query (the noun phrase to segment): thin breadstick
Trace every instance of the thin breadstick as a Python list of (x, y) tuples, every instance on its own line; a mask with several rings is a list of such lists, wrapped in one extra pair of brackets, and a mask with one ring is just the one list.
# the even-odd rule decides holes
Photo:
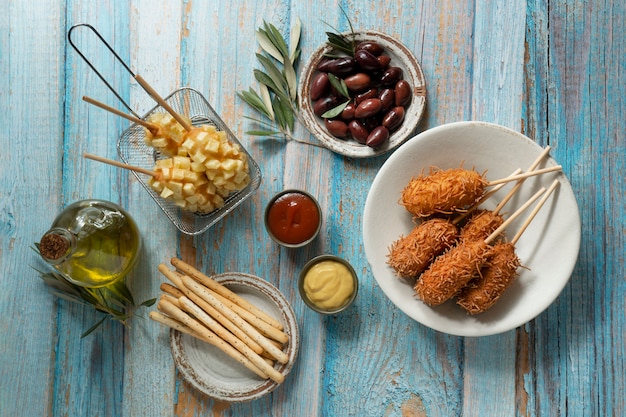
[[(192, 291), (185, 286), (182, 281), (182, 277), (175, 271), (170, 270), (166, 265), (161, 264), (158, 269), (165, 276), (176, 285), (176, 289), (184, 296), (186, 296), (199, 306), (219, 323), (219, 327), (224, 331), (228, 330), (254, 351), (259, 354), (263, 352), (263, 347), (256, 342), (228, 318)], [(212, 328), (210, 329), (219, 334), (217, 330)]]
[(562, 171), (562, 165), (558, 165), (556, 166), (550, 167), (523, 173), (517, 175), (511, 176), (488, 182), (487, 186), (491, 186), (507, 182), (515, 181), (533, 176), (542, 175), (542, 174), (557, 171)]
[(158, 104), (162, 106), (172, 117), (174, 117), (186, 131), (191, 131), (192, 126), (188, 124), (186, 120), (181, 117), (158, 93), (155, 89), (150, 86), (140, 75), (135, 75), (134, 79), (135, 78), (138, 82)]
[(249, 336), (280, 363), (288, 363), (288, 356), (269, 341), (266, 337), (262, 335), (253, 327), (244, 320), (238, 315), (214, 297), (202, 284), (187, 276), (182, 276), (183, 286), (188, 288), (214, 307), (217, 310), (225, 316)]
[(88, 153), (84, 153), (83, 156), (84, 158), (93, 160), (111, 165), (120, 168), (142, 173), (153, 177), (158, 179), (160, 175), (157, 172), (145, 169), (141, 167), (131, 165), (123, 163), (110, 159)]
[[(236, 313), (243, 319), (258, 330), (263, 335), (282, 344), (289, 342), (289, 336), (282, 331), (270, 325), (256, 316), (225, 297), (205, 286), (205, 289), (208, 291), (221, 302)], [(176, 274), (180, 280), (182, 280), (183, 274), (177, 271), (171, 271), (172, 274)], [(185, 286), (181, 281), (181, 285)]]
[(211, 344), (211, 342), (187, 326), (174, 319), (170, 317), (165, 315), (158, 311), (152, 311), (149, 313), (149, 317), (156, 322), (160, 323), (168, 327), (178, 331), (189, 335), (193, 337), (206, 342)]
[(149, 129), (153, 134), (157, 134), (160, 128), (158, 125), (148, 122), (136, 117), (125, 113), (117, 109), (107, 105), (92, 98), (87, 96), (83, 96), (83, 100), (102, 109), (133, 122)]
[(513, 221), (534, 202), (538, 198), (547, 190), (544, 186), (536, 193), (514, 213), (506, 220), (502, 224), (502, 225), (495, 230), (486, 240), (485, 238), (485, 243), (489, 244), (499, 236), (510, 224)]
[[(285, 377), (270, 366), (264, 359), (242, 342), (230, 333), (226, 332), (222, 334), (215, 332), (216, 335), (233, 346), (273, 380), (278, 382)], [(216, 321), (203, 310), (186, 297), (181, 297), (179, 300), (182, 309), (193, 315), (198, 320), (210, 329), (212, 330)]]
[(173, 304), (179, 307), (180, 307), (178, 298), (173, 296), (169, 294), (163, 294), (159, 297), (159, 301), (164, 300)]
[(177, 287), (167, 283), (163, 283), (160, 285), (160, 289), (164, 292), (169, 294), (177, 298), (179, 298), (185, 294)]
[(539, 201), (524, 223), (520, 228), (514, 237), (511, 241), (512, 244), (515, 245), (531, 222), (542, 207), (548, 198), (559, 184), (559, 180), (554, 180), (550, 187), (548, 188), (546, 192)]
[(190, 265), (178, 258), (172, 258), (171, 263), (174, 267), (183, 272), (187, 275), (195, 279), (207, 287), (219, 294), (225, 297), (256, 316), (267, 323), (280, 330), (284, 329), (283, 325), (275, 319), (246, 300), (236, 294)]
[[(500, 202), (494, 210), (494, 213), (499, 213), (500, 211), (519, 189), (522, 185), (525, 179), (526, 178), (521, 178), (523, 179), (518, 180), (514, 186)], [(550, 146), (546, 146), (546, 147), (538, 157), (531, 165), (526, 172), (530, 172), (534, 171), (544, 158), (549, 154), (550, 150)]]
[(224, 341), (196, 320), (174, 305), (167, 302), (160, 302), (157, 306), (161, 311), (199, 334), (209, 343), (213, 345), (262, 378), (267, 379), (269, 376), (250, 360), (230, 345)]

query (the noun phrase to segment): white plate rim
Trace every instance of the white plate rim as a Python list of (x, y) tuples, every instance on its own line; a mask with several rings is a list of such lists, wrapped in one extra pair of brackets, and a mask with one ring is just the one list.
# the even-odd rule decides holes
[[(547, 286), (545, 293), (529, 306), (522, 306), (514, 301), (512, 291), (519, 290), (525, 299), (529, 284), (522, 277), (531, 274), (521, 267), (519, 288), (511, 287), (498, 303), (489, 311), (477, 316), (469, 316), (451, 301), (431, 309), (417, 299), (407, 300), (407, 294), (400, 294), (399, 285), (405, 285), (413, 298), (411, 285), (396, 277), (387, 265), (382, 265), (381, 246), (385, 252), (392, 240), (380, 240), (380, 228), (389, 228), (390, 212), (382, 215), (375, 212), (381, 198), (388, 197), (391, 190), (386, 193), (385, 187), (390, 187), (389, 179), (401, 183), (420, 173), (420, 169), (432, 165), (429, 155), (419, 155), (420, 148), (432, 148), (436, 146), (433, 141), (438, 141), (445, 137), (455, 137), (469, 134), (488, 133), (495, 134), (508, 143), (527, 151), (526, 159), (535, 159), (544, 149), (521, 133), (497, 124), (477, 121), (463, 121), (445, 124), (425, 131), (417, 135), (398, 148), (383, 165), (373, 181), (365, 203), (363, 215), (363, 236), (365, 253), (375, 279), (387, 298), (412, 319), (437, 331), (459, 336), (486, 336), (506, 332), (527, 323), (546, 309), (558, 296), (569, 281), (578, 257), (581, 235), (580, 215), (574, 192), (564, 173), (552, 174), (546, 181), (558, 178), (560, 185), (552, 198), (559, 197), (554, 205), (565, 204), (568, 209), (564, 220), (554, 219), (553, 213), (548, 211), (550, 199), (536, 217), (534, 223), (543, 215), (561, 223), (567, 221), (567, 230), (559, 226), (559, 232), (565, 234), (567, 239), (559, 249), (567, 250), (567, 259), (559, 259), (563, 262), (557, 276), (550, 276), (550, 281), (527, 281)], [(416, 166), (414, 172), (401, 172), (397, 167), (411, 160)], [(523, 240), (533, 227), (532, 223), (517, 244), (522, 245)], [(451, 161), (449, 166), (438, 166), (444, 168), (457, 166), (462, 161)], [(556, 161), (550, 157), (545, 165), (557, 165)], [(530, 255), (536, 257), (535, 249), (526, 248)], [(542, 238), (552, 237), (549, 229)], [(470, 169), (471, 160), (467, 160), (463, 163)], [(499, 308), (505, 298), (509, 304)], [(451, 308), (457, 308), (460, 314), (456, 315)], [(524, 266), (529, 267), (520, 254)], [(405, 178), (392, 178), (394, 174)], [(555, 228), (554, 223), (550, 223), (550, 229)], [(516, 167), (511, 167), (509, 173), (513, 171)], [(538, 247), (544, 245), (539, 241)], [(405, 230), (407, 225), (405, 217)]]

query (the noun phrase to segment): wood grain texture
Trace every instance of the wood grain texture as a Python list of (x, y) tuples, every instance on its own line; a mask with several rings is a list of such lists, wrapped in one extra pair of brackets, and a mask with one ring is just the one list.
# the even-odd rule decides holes
[[(0, 415), (86, 416), (452, 416), (555, 416), (625, 415), (626, 339), (626, 286), (624, 262), (624, 130), (626, 53), (623, 22), (626, 18), (626, 4), (617, 0), (500, 2), (491, 0), (397, 1), (372, 10), (371, 3), (351, 0), (289, 1), (201, 1), (133, 0), (126, 2), (50, 1), (44, 9), (36, 1), (4, 2), (0, 8), (0, 98), (1, 144), (0, 163), (0, 279), (5, 290), (0, 295)], [(417, 132), (445, 123), (472, 119), (498, 123), (523, 132), (541, 145), (551, 145), (553, 157), (562, 164), (578, 198), (583, 227), (581, 251), (572, 279), (556, 302), (532, 322), (504, 334), (482, 338), (462, 338), (439, 333), (410, 320), (384, 296), (371, 273), (362, 246), (362, 212), (370, 184), (388, 155), (366, 160), (352, 160), (318, 147), (246, 135), (255, 126), (242, 116), (256, 115), (235, 94), (256, 84), (251, 70), (259, 68), (255, 30), (266, 20), (286, 35), (297, 16), (303, 24), (301, 64), (324, 40), (328, 25), (348, 31), (348, 23), (340, 8), (348, 11), (354, 27), (389, 32), (411, 48), (423, 66), (427, 89), (427, 110)], [(79, 336), (101, 316), (97, 312), (51, 297), (31, 266), (39, 263), (29, 247), (43, 234), (62, 207), (82, 198), (100, 198), (122, 204), (137, 220), (144, 242), (141, 262), (129, 278), (136, 300), (156, 297), (164, 280), (155, 267), (176, 255), (210, 274), (236, 270), (260, 276), (278, 287), (293, 306), (301, 331), (299, 359), (284, 384), (266, 398), (243, 404), (216, 402), (199, 393), (178, 374), (169, 351), (169, 330), (139, 316), (128, 329), (111, 322), (84, 339)], [(264, 179), (257, 193), (202, 236), (181, 236), (131, 173), (81, 158), (83, 151), (117, 159), (116, 140), (130, 123), (81, 101), (84, 94), (123, 109), (112, 95), (66, 42), (67, 29), (78, 22), (92, 23), (130, 65), (164, 96), (184, 85), (200, 90), (260, 165)], [(323, 317), (309, 310), (300, 299), (295, 281), (306, 260), (326, 252), (348, 258), (360, 276), (359, 295), (354, 305), (342, 315)], [(263, 211), (271, 196), (286, 188), (303, 188), (317, 197), (325, 213), (322, 233), (312, 245), (299, 250), (282, 249), (272, 242), (263, 226)], [(156, 104), (110, 56), (85, 36), (82, 40), (90, 57), (140, 115)], [(306, 141), (317, 141), (300, 125), (295, 136)]]

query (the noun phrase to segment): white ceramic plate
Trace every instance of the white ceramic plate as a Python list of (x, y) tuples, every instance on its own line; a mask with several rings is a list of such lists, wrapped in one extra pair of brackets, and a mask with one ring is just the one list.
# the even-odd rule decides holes
[[(214, 399), (231, 402), (241, 402), (257, 399), (273, 391), (279, 384), (269, 379), (264, 380), (213, 346), (171, 329), (170, 336), (171, 352), (177, 367), (185, 379), (199, 391)], [(211, 277), (281, 322), (284, 326), (284, 332), (289, 335), (289, 341), (284, 350), (289, 358), (288, 363), (275, 365), (276, 369), (286, 376), (293, 366), (298, 353), (299, 339), (297, 322), (292, 308), (279, 290), (265, 280), (251, 275), (239, 273), (226, 273)]]
[[(414, 294), (411, 284), (397, 277), (386, 262), (389, 245), (401, 235), (406, 235), (413, 226), (411, 215), (398, 203), (401, 192), (411, 178), (434, 166), (443, 169), (459, 167), (462, 162), (465, 168), (474, 168), (481, 173), (485, 171), (489, 180), (506, 177), (518, 168), (526, 170), (544, 150), (524, 135), (501, 126), (480, 122), (457, 122), (430, 129), (416, 136), (397, 149), (381, 168), (371, 186), (364, 209), (363, 232), (366, 256), (379, 286), (393, 303), (411, 318), (433, 329), (450, 334), (464, 336), (481, 336), (501, 333), (518, 327), (536, 317), (554, 301), (569, 280), (577, 259), (580, 243), (581, 228), (578, 206), (571, 186), (563, 173), (551, 173), (527, 179), (515, 196), (504, 208), (505, 213), (512, 213), (542, 186), (548, 188), (555, 178), (561, 182), (515, 246), (524, 268), (518, 268), (519, 276), (496, 304), (487, 312), (474, 316), (469, 315), (452, 300), (433, 308), (422, 303)], [(484, 203), (483, 207), (493, 209), (513, 185), (508, 185)], [(532, 209), (510, 224), (506, 234), (511, 239)], [(549, 158), (541, 167), (558, 165), (553, 159)]]
[(324, 56), (333, 49), (325, 43), (314, 52), (305, 66), (300, 81), (298, 99), (304, 125), (326, 147), (336, 153), (355, 158), (362, 158), (373, 157), (390, 151), (412, 137), (424, 112), (426, 104), (426, 90), (425, 79), (421, 67), (413, 53), (399, 41), (391, 36), (377, 31), (355, 31), (355, 41), (376, 41), (385, 49), (385, 53), (391, 57), (391, 66), (396, 66), (403, 69), (403, 77), (411, 84), (413, 91), (413, 98), (406, 111), (404, 121), (400, 127), (390, 135), (389, 140), (379, 147), (371, 148), (352, 139), (338, 139), (328, 133), (321, 118), (315, 115), (310, 97), (310, 87), (312, 79), (317, 73), (316, 69)]

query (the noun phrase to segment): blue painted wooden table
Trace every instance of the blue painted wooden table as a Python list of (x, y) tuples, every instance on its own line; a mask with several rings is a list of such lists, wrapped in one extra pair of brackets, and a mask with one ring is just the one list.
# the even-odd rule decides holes
[[(8, 0), (0, 8), (0, 118), (2, 126), (0, 160), (0, 416), (185, 416), (216, 415), (251, 416), (626, 416), (626, 286), (624, 262), (625, 129), (626, 3), (618, 0), (477, 1), (394, 1), (379, 9), (364, 1), (199, 1), (133, 0), (125, 2)], [(362, 213), (369, 186), (387, 156), (355, 161), (315, 146), (246, 136), (252, 111), (235, 93), (256, 84), (251, 71), (257, 67), (255, 31), (266, 19), (286, 34), (297, 16), (303, 21), (302, 54), (304, 60), (325, 40), (326, 22), (344, 31), (348, 28), (339, 6), (347, 10), (356, 28), (386, 31), (404, 42), (421, 61), (427, 84), (427, 110), (417, 132), (450, 122), (468, 120), (493, 121), (524, 133), (543, 146), (549, 145), (574, 187), (582, 217), (582, 245), (573, 277), (557, 300), (535, 320), (503, 334), (480, 338), (455, 337), (434, 331), (408, 318), (383, 295), (367, 265), (361, 234)], [(31, 266), (37, 259), (31, 248), (65, 205), (84, 198), (99, 198), (119, 203), (137, 219), (145, 244), (142, 260), (131, 276), (136, 299), (156, 297), (163, 279), (155, 266), (177, 255), (210, 274), (236, 270), (260, 276), (277, 286), (292, 304), (302, 333), (298, 361), (284, 385), (265, 398), (244, 404), (215, 403), (192, 388), (176, 371), (168, 345), (168, 330), (149, 320), (134, 318), (129, 329), (111, 321), (83, 340), (79, 335), (101, 316), (92, 310), (52, 297)], [(189, 237), (178, 233), (132, 175), (113, 167), (84, 160), (81, 154), (89, 152), (116, 159), (116, 140), (130, 122), (87, 105), (81, 99), (84, 94), (115, 105), (115, 98), (67, 44), (67, 30), (76, 23), (92, 23), (138, 73), (164, 94), (186, 85), (202, 92), (262, 167), (263, 181), (256, 195), (203, 235)], [(361, 286), (356, 304), (345, 314), (323, 318), (307, 309), (298, 296), (295, 278), (306, 260), (321, 253), (334, 253), (348, 258), (360, 274)], [(316, 244), (297, 251), (281, 250), (267, 237), (262, 220), (263, 207), (275, 192), (291, 187), (304, 188), (319, 198), (327, 221)], [(123, 95), (141, 115), (154, 104), (135, 82), (96, 53), (92, 59), (103, 64)], [(296, 137), (315, 142), (303, 127), (296, 126)]]

